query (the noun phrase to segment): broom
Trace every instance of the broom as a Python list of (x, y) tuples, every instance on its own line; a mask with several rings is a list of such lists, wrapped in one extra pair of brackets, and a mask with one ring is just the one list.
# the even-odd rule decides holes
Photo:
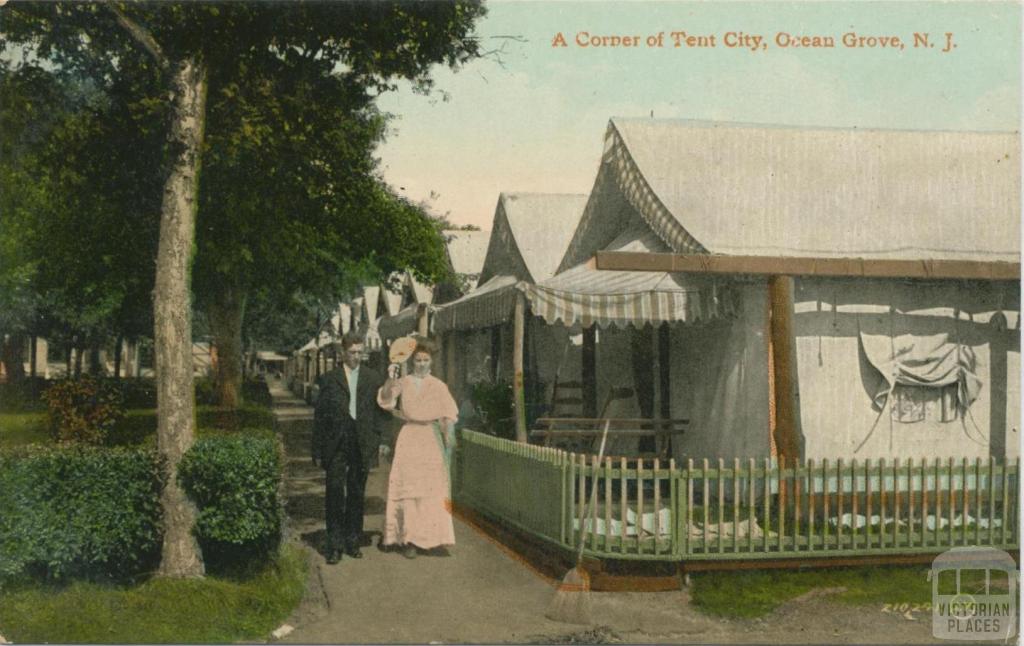
[[(587, 531), (587, 522), (590, 509), (596, 502), (597, 487), (595, 478), (590, 496), (585, 503), (581, 522), (579, 544), (577, 550), (575, 567), (567, 573), (558, 587), (546, 615), (550, 619), (564, 623), (583, 624), (592, 624), (590, 602), (590, 583), (589, 576), (582, 566), (582, 559)], [(599, 451), (595, 466), (602, 463), (611, 420), (606, 418), (603, 429)]]

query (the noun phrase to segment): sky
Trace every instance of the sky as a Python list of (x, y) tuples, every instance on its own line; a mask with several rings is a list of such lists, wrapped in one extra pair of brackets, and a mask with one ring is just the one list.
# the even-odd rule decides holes
[[(589, 193), (596, 174), (610, 117), (678, 118), (735, 122), (840, 127), (955, 130), (1019, 130), (1021, 119), (1021, 9), (1016, 3), (858, 2), (539, 2), (506, 0), (487, 3), (488, 15), (476, 25), (483, 50), (499, 52), (471, 62), (455, 74), (440, 66), (433, 71), (437, 89), (429, 96), (418, 95), (405, 86), (380, 98), (379, 107), (392, 114), (391, 132), (379, 151), (383, 176), (399, 193), (417, 201), (427, 201), (436, 214), (446, 214), (452, 222), (490, 228), (499, 192)], [(867, 38), (899, 37), (904, 47), (846, 47), (844, 33)], [(788, 33), (791, 44), (800, 36), (834, 37), (835, 48), (781, 46)], [(599, 46), (599, 36), (640, 36), (635, 46)], [(714, 47), (689, 47), (674, 32), (715, 38)], [(725, 45), (746, 42), (741, 35), (763, 37), (757, 48)], [(931, 47), (914, 46), (914, 33), (928, 34)], [(945, 52), (948, 31), (955, 47)], [(553, 45), (560, 32), (567, 46)]]

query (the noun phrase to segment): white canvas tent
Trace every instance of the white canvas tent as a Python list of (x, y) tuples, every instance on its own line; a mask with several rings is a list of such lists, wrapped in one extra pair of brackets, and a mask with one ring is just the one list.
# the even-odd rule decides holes
[[(792, 425), (800, 457), (958, 456), (1016, 455), (1019, 420), (1019, 287), (1015, 282), (799, 277), (786, 289), (773, 291), (767, 278), (736, 275), (726, 282), (735, 297), (735, 316), (714, 324), (671, 328), (671, 416), (691, 418), (691, 431), (679, 446), (679, 457), (763, 457), (769, 453), (780, 389), (789, 389), (794, 417)], [(1017, 133), (971, 133), (789, 128), (683, 121), (614, 119), (609, 123), (603, 160), (586, 211), (559, 268), (569, 276), (641, 221), (666, 251), (681, 254), (722, 254), (781, 258), (860, 258), (876, 264), (890, 260), (932, 261), (1019, 262), (1020, 142)], [(784, 345), (791, 346), (783, 359), (791, 378), (775, 368), (768, 338), (776, 339), (775, 359)], [(952, 380), (958, 414), (942, 413)], [(931, 374), (909, 366), (921, 363), (935, 367)], [(778, 333), (787, 317), (793, 319), (785, 334)]]
[[(497, 379), (512, 381), (513, 365), (511, 344), (502, 342), (502, 335), (511, 338), (511, 330), (502, 330), (510, 320), (516, 292), (514, 285), (520, 282), (528, 284), (551, 277), (587, 202), (585, 195), (504, 192), (499, 195), (492, 227), (477, 286), (465, 296), (436, 308), (433, 332), (446, 335), (446, 373), (453, 390), (464, 395), (470, 384)], [(564, 351), (568, 335), (563, 331), (553, 331), (542, 325), (532, 325), (530, 337), (530, 360), (534, 365), (534, 375), (550, 387), (561, 362), (578, 362), (578, 357)]]

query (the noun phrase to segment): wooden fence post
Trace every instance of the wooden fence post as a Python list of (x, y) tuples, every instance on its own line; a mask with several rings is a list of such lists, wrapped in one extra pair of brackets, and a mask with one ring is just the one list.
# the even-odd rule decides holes
[(513, 396), (516, 431), (516, 438), (518, 442), (527, 442), (527, 436), (524, 385), (524, 347), (525, 325), (525, 297), (521, 292), (517, 292), (515, 304), (514, 321), (513, 370), (514, 374), (513, 383)]

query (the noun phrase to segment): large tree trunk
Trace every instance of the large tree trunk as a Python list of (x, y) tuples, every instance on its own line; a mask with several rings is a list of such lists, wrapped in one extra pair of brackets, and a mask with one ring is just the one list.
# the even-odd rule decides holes
[(241, 389), (243, 366), (243, 355), (242, 328), (246, 299), (241, 289), (234, 286), (222, 286), (209, 308), (209, 320), (215, 346), (217, 351), (216, 386), (219, 404), (226, 408), (235, 409), (241, 404)]
[(24, 367), (24, 353), (25, 337), (21, 334), (15, 334), (10, 336), (3, 342), (2, 355), (0, 355), (0, 360), (4, 363), (8, 382), (14, 382), (23, 380), (25, 376)]
[(174, 93), (171, 138), (174, 158), (165, 184), (162, 204), (154, 297), (154, 343), (158, 414), (157, 447), (168, 468), (168, 478), (162, 494), (164, 530), (160, 576), (180, 578), (203, 576), (204, 567), (199, 548), (192, 531), (196, 516), (195, 508), (177, 482), (176, 471), (181, 458), (194, 442), (195, 434), (190, 284), (198, 193), (198, 183), (205, 117), (207, 82), (206, 65), (194, 56), (175, 63), (172, 68)]
[(74, 351), (75, 355), (74, 364), (74, 376), (76, 379), (80, 377), (82, 373), (83, 355), (84, 346), (75, 346)]

